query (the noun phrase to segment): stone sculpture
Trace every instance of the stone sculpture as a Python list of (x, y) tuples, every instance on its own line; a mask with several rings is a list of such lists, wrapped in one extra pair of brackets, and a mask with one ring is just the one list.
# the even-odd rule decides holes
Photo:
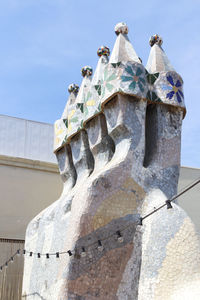
[[(35, 255), (25, 255), (25, 262), (23, 286), (23, 298), (28, 299), (91, 300), (95, 299), (106, 300), (157, 300), (200, 299), (200, 245), (194, 226), (184, 211), (175, 202), (172, 209), (163, 208), (141, 222), (141, 217), (153, 210), (176, 194), (179, 174), (182, 120), (185, 114), (184, 98), (182, 89), (183, 81), (170, 64), (166, 55), (161, 47), (162, 40), (157, 34), (150, 39), (151, 50), (146, 69), (142, 64), (128, 38), (128, 26), (124, 23), (118, 23), (115, 28), (117, 38), (110, 59), (108, 47), (102, 47), (98, 50), (99, 60), (92, 80), (92, 68), (87, 66), (82, 69), (83, 80), (78, 93), (78, 85), (69, 85), (70, 96), (62, 117), (55, 122), (55, 137), (54, 150), (58, 160), (59, 169), (64, 185), (63, 192), (60, 198), (31, 221), (27, 229), (25, 249)], [(52, 253), (49, 258), (42, 254), (39, 259), (37, 253)]]

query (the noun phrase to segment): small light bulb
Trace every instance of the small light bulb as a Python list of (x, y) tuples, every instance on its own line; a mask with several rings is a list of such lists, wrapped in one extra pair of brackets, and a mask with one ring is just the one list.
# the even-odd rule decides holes
[(70, 249), (69, 251), (68, 249), (67, 254), (68, 252), (69, 256), (72, 256), (73, 255)]
[(138, 225), (142, 226), (143, 224), (143, 220), (141, 216), (139, 219)]
[(12, 256), (10, 260), (11, 262), (12, 264), (14, 260), (14, 259)]
[(56, 252), (56, 257), (59, 258), (59, 252)]
[(81, 257), (85, 257), (86, 255), (85, 249), (86, 248), (82, 247)]
[(124, 240), (123, 237), (118, 237), (118, 241), (119, 243), (123, 243)]
[(169, 200), (166, 201), (167, 209), (172, 209), (174, 207), (171, 205), (171, 201)]
[(119, 243), (122, 243), (124, 240), (120, 232), (120, 231), (115, 232), (117, 233), (117, 239)]
[(17, 256), (20, 256), (20, 249), (18, 249), (17, 252)]
[(98, 249), (101, 253), (104, 249), (104, 248), (100, 240), (98, 240)]

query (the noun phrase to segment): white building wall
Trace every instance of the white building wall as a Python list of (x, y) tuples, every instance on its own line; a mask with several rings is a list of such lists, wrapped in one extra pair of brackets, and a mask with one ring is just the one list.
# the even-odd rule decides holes
[(49, 124), (32, 121), (22, 119), (3, 115), (0, 115), (0, 155), (4, 155), (9, 156), (49, 162), (56, 162), (56, 158), (53, 152), (53, 125)]

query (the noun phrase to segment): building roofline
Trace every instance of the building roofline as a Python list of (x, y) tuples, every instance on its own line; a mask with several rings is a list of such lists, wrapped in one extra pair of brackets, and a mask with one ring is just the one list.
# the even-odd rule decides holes
[(53, 126), (53, 124), (45, 122), (38, 121), (34, 120), (26, 119), (18, 117), (6, 115), (4, 114), (0, 114), (0, 118), (2, 115), (2, 117), (6, 117), (14, 119), (22, 120), (31, 122), (43, 124)]

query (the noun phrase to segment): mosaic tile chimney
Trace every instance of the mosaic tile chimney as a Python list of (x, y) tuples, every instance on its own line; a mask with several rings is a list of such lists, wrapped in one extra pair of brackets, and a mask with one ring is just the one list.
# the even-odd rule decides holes
[[(181, 125), (186, 112), (183, 91), (183, 80), (171, 65), (162, 47), (162, 38), (158, 35), (152, 36), (150, 40), (151, 49), (146, 69), (128, 38), (128, 26), (124, 23), (120, 23), (115, 26), (116, 41), (109, 60), (110, 49), (106, 46), (101, 46), (97, 52), (99, 60), (92, 79), (92, 67), (86, 66), (81, 71), (83, 78), (80, 88), (74, 83), (69, 86), (69, 98), (61, 118), (55, 122), (55, 132), (54, 149), (63, 183), (63, 192), (59, 199), (33, 219), (27, 228), (25, 248), (28, 254), (32, 250), (33, 256), (25, 254), (25, 262), (23, 286), (23, 299), (114, 300), (167, 300), (200, 299), (200, 245), (194, 226), (184, 211), (175, 203), (164, 207), (147, 218), (141, 219), (150, 212), (154, 210), (176, 194), (179, 175), (181, 143)], [(41, 254), (39, 259), (37, 253)]]

